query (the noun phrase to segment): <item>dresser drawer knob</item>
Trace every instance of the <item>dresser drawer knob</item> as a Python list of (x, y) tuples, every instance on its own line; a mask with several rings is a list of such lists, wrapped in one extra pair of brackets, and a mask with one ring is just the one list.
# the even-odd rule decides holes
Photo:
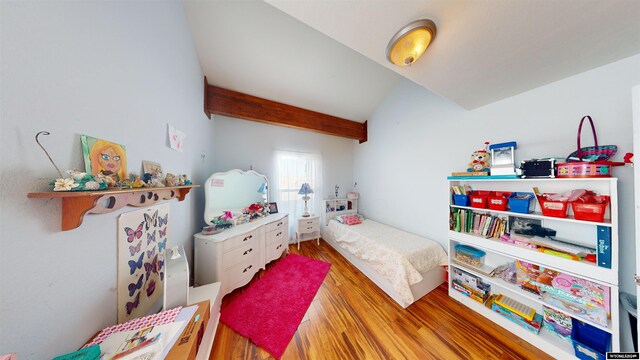
[(243, 272), (244, 273), (245, 273), (252, 268), (252, 265), (250, 265), (244, 269)]
[(282, 235), (282, 232), (279, 232), (275, 235), (278, 236)]
[(252, 252), (253, 249), (251, 248), (249, 249), (245, 251), (244, 251), (243, 255), (246, 255)]
[(246, 241), (252, 238), (253, 236), (254, 235), (250, 235), (246, 237), (242, 240), (245, 241)]
[(280, 222), (275, 226), (279, 226), (278, 227), (282, 225), (283, 223), (284, 222)]
[(315, 227), (307, 227), (307, 230), (313, 229)]
[(282, 244), (281, 244), (277, 246), (276, 250), (280, 249), (282, 246)]

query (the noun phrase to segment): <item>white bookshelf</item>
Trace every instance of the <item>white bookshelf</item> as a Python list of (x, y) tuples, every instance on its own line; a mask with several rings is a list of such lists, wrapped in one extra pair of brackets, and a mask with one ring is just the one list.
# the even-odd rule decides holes
[[(449, 189), (454, 185), (468, 185), (474, 190), (522, 192), (533, 192), (532, 187), (537, 186), (541, 192), (552, 193), (563, 192), (575, 189), (587, 189), (610, 197), (610, 203), (603, 222), (595, 222), (576, 220), (572, 215), (570, 208), (568, 218), (559, 218), (544, 216), (539, 210), (529, 214), (525, 214), (455, 205), (451, 202), (450, 209), (464, 209), (503, 217), (514, 216), (542, 221), (542, 226), (558, 230), (558, 236), (595, 249), (597, 240), (596, 230), (597, 226), (611, 227), (611, 269), (584, 260), (576, 261), (555, 256), (503, 242), (495, 238), (488, 238), (474, 234), (450, 230), (448, 234), (449, 242), (449, 267), (462, 270), (481, 278), (491, 285), (491, 294), (503, 294), (536, 310), (538, 314), (543, 314), (543, 305), (567, 314), (567, 311), (545, 302), (540, 295), (528, 292), (515, 285), (496, 277), (487, 276), (487, 270), (516, 260), (521, 260), (610, 287), (610, 317), (606, 326), (582, 317), (574, 316), (579, 320), (612, 334), (611, 351), (620, 351), (619, 317), (618, 260), (618, 248), (617, 178), (582, 178), (580, 179), (477, 179), (449, 180)], [(449, 286), (449, 295), (463, 304), (556, 358), (575, 358), (574, 351), (571, 343), (563, 340), (543, 328), (538, 335), (508, 320), (484, 305), (466, 296), (452, 288), (450, 275)], [(468, 245), (486, 252), (485, 267), (480, 269), (455, 261), (455, 247), (458, 244)], [(537, 200), (533, 199), (538, 207)]]

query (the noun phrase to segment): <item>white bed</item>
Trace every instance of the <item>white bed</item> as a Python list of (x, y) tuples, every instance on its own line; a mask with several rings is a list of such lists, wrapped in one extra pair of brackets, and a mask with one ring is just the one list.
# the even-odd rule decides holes
[(370, 220), (364, 220), (362, 224), (348, 226), (331, 219), (323, 230), (323, 239), (333, 247), (377, 285), (395, 301), (404, 308), (409, 306), (445, 281), (443, 265), (447, 264), (447, 255), (440, 243)]

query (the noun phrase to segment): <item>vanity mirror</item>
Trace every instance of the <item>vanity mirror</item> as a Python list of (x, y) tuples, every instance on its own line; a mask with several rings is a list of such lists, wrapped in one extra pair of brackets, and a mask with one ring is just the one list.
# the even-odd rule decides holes
[(263, 203), (268, 201), (268, 180), (266, 176), (253, 171), (243, 171), (239, 169), (235, 169), (229, 171), (216, 173), (209, 177), (204, 185), (205, 195), (205, 204), (204, 219), (206, 223), (211, 224), (213, 219), (223, 213), (223, 211), (231, 211), (234, 213), (238, 213), (251, 204), (259, 202)]

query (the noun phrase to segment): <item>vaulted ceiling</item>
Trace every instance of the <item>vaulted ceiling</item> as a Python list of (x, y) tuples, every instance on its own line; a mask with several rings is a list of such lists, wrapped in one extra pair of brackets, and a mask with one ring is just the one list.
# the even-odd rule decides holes
[[(511, 1), (477, 0), (382, 1), (292, 1), (268, 0), (268, 4), (261, 1), (186, 1), (185, 7), (202, 67), (211, 84), (252, 95), (357, 121), (366, 120), (393, 86), (404, 77), (466, 108), (471, 109), (640, 53), (640, 1), (609, 0), (555, 1), (531, 0)], [(385, 49), (390, 38), (404, 25), (419, 18), (431, 18), (438, 26), (437, 37), (423, 58), (410, 67), (396, 67), (386, 60)]]

